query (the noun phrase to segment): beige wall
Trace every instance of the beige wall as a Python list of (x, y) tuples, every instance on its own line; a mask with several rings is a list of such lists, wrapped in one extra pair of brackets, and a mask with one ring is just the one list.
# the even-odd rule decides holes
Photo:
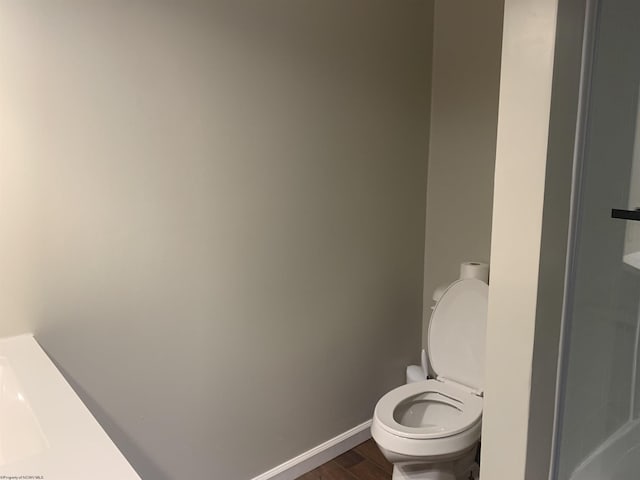
[[(4, 216), (3, 232), (19, 225), (18, 234), (37, 242), (24, 256), (16, 245), (11, 272), (33, 271), (37, 280), (19, 289), (31, 300), (3, 307), (2, 316), (29, 318), (22, 326), (3, 325), (3, 333), (34, 327), (37, 337), (144, 479), (212, 478), (246, 480), (370, 418), (377, 398), (403, 381), (404, 365), (416, 359), (420, 342), (432, 12), (429, 2), (331, 1), (315, 2), (279, 1), (152, 2), (0, 1), (0, 19), (12, 29), (0, 29), (0, 90), (13, 101), (2, 109), (2, 129), (15, 117), (20, 122), (2, 156), (3, 169), (20, 169), (26, 191), (21, 206), (35, 205), (36, 221), (26, 225), (19, 207)], [(19, 202), (24, 191), (10, 195)]]
[[(28, 73), (16, 68), (23, 60), (23, 52), (31, 47), (30, 28), (19, 16), (0, 14), (0, 106), (0, 182), (0, 336), (13, 335), (31, 330), (32, 326), (34, 277), (33, 273), (35, 212), (34, 195), (35, 174), (34, 164), (29, 160), (34, 147), (26, 132), (34, 107), (34, 100), (30, 94), (36, 80)], [(28, 84), (32, 88), (22, 88)], [(9, 44), (12, 48), (3, 48)]]
[[(0, 205), (0, 225), (2, 225), (0, 237), (0, 268), (2, 272), (0, 276), (0, 310), (2, 317), (0, 324), (0, 335), (5, 336), (15, 335), (31, 330), (33, 314), (33, 289), (34, 285), (33, 266), (33, 249), (34, 210), (32, 190), (33, 180), (32, 172), (28, 164), (15, 162), (11, 156), (6, 154), (11, 148), (11, 133), (0, 141)], [(10, 108), (0, 108), (0, 131), (8, 132), (16, 126), (9, 114)], [(0, 92), (0, 104), (7, 106), (9, 102), (4, 103), (5, 95)]]
[(460, 263), (469, 260), (478, 260), (488, 262), (489, 258), (498, 100), (503, 0), (493, 0), (482, 2), (471, 0), (436, 1), (434, 17), (432, 100), (426, 223), (424, 293), (425, 320), (423, 336), (425, 346), (432, 294), (436, 286), (453, 281), (458, 277)]

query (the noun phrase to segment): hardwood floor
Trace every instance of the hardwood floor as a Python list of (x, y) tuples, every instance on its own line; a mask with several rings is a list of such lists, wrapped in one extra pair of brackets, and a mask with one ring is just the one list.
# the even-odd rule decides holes
[(384, 457), (373, 440), (370, 439), (365, 442), (346, 452), (338, 457), (303, 475), (297, 480), (391, 480), (393, 466)]
[[(357, 446), (334, 459), (328, 462), (298, 478), (297, 480), (392, 480), (393, 465), (387, 461), (378, 448), (372, 438)], [(478, 480), (479, 476), (479, 467), (477, 463), (472, 466), (472, 472), (469, 478)]]

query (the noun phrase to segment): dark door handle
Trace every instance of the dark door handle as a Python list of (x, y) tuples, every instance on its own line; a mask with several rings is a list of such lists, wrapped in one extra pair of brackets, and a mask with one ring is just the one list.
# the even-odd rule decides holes
[(611, 217), (613, 218), (629, 220), (640, 221), (640, 209), (631, 210), (613, 209), (611, 211)]

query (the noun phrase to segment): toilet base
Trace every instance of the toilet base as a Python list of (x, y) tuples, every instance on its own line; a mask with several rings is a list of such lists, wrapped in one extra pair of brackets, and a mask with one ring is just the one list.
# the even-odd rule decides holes
[(394, 465), (392, 480), (458, 480), (454, 473), (453, 464), (432, 464), (428, 465)]
[[(478, 480), (478, 469), (476, 463), (468, 475), (464, 474), (458, 477), (452, 477), (446, 472), (435, 472), (403, 471), (401, 466), (394, 466), (392, 480), (438, 480), (442, 478), (452, 478), (456, 480)], [(416, 475), (423, 475), (421, 476), (414, 476)]]
[(477, 474), (478, 470), (477, 465), (474, 461), (475, 453), (475, 448), (460, 458), (454, 461), (444, 462), (427, 463), (423, 464), (419, 463), (414, 463), (408, 464), (398, 463), (394, 465), (392, 480), (478, 480)]

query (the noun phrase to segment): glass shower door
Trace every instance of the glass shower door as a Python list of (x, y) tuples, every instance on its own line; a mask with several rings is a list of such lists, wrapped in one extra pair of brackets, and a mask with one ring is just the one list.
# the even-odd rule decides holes
[(584, 76), (583, 117), (574, 196), (574, 214), (563, 337), (561, 382), (554, 477), (559, 480), (635, 480), (640, 478), (640, 384), (638, 368), (640, 324), (640, 210), (640, 154), (639, 92), (640, 88), (640, 0), (600, 0), (591, 4), (589, 55)]

